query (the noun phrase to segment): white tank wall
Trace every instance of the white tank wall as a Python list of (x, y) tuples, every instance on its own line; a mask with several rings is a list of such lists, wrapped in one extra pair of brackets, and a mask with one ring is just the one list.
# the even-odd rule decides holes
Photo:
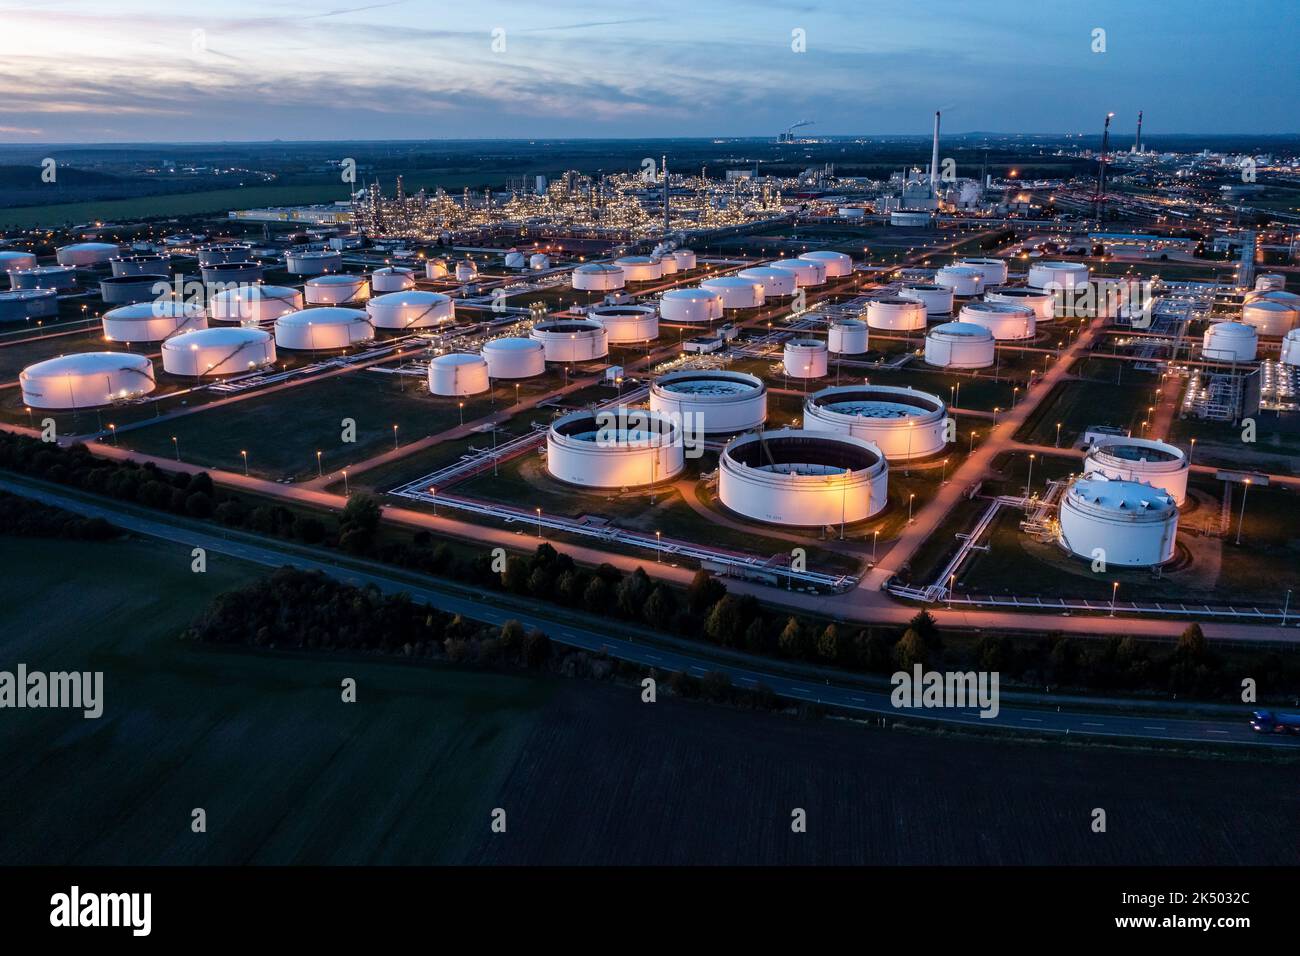
[(228, 288), (234, 284), (254, 284), (261, 281), (262, 275), (262, 268), (260, 264), (254, 262), (217, 263), (201, 268), (201, 276), (205, 284), (214, 285), (223, 285)]
[(445, 260), (438, 258), (427, 260), (425, 264), (425, 277), (429, 279), (447, 278), (449, 271), (448, 266)]
[[(938, 396), (894, 386), (840, 386), (820, 390), (804, 400), (803, 427), (811, 432), (831, 432), (855, 437), (875, 444), (890, 461), (919, 459), (940, 453), (945, 447), (947, 406)], [(827, 407), (833, 404), (855, 402), (860, 395), (861, 400), (909, 406), (909, 411), (901, 417), (870, 417)], [(910, 405), (919, 400), (923, 405)]]
[(866, 319), (868, 326), (875, 329), (891, 331), (911, 331), (922, 330), (926, 327), (927, 315), (926, 304), (920, 300), (899, 298), (870, 299), (867, 304)]
[(184, 376), (212, 376), (236, 374), (273, 364), (276, 359), (275, 343), (270, 333), (260, 329), (224, 327), (207, 329), (175, 335), (162, 343), (161, 352), (164, 372)]
[(333, 307), (331, 308), (308, 309), (283, 315), (275, 320), (275, 338), (277, 347), (298, 350), (325, 350), (342, 349), (357, 343), (369, 341), (374, 338), (374, 331), (365, 312), (359, 310)]
[(1284, 336), (1293, 328), (1300, 324), (1300, 311), (1279, 302), (1260, 299), (1244, 304), (1242, 312), (1242, 323), (1254, 327), (1259, 335), (1276, 338)]
[(826, 281), (827, 270), (825, 263), (815, 260), (795, 258), (776, 260), (765, 265), (764, 269), (782, 269), (794, 273), (797, 287), (816, 286)]
[(693, 250), (685, 249), (680, 249), (672, 252), (672, 256), (676, 262), (679, 270), (684, 271), (690, 270), (696, 268), (697, 264), (697, 258), (696, 254)]
[(128, 353), (92, 352), (65, 356), (40, 362), (23, 369), (19, 376), (23, 404), (32, 408), (57, 410), (87, 408), (106, 405), (117, 400), (138, 397), (152, 392), (155, 387), (153, 365), (147, 357)]
[(983, 277), (983, 283), (984, 287), (1006, 283), (1008, 276), (1008, 265), (1005, 260), (993, 258), (972, 258), (959, 261), (956, 265), (961, 267), (974, 269), (980, 272)]
[(853, 261), (849, 255), (839, 252), (823, 250), (800, 254), (798, 258), (818, 262), (824, 267), (824, 278), (839, 278), (851, 275), (853, 270)]
[(1022, 289), (1009, 290), (1005, 289), (985, 291), (984, 300), (988, 302), (1026, 306), (1034, 311), (1036, 323), (1054, 320), (1055, 297), (1049, 293), (1040, 290)]
[(593, 321), (597, 321), (605, 328), (608, 344), (622, 344), (646, 342), (657, 338), (659, 333), (659, 315), (656, 309), (650, 306), (608, 306), (591, 310), (588, 315)]
[(78, 267), (90, 267), (103, 264), (121, 255), (121, 248), (115, 244), (89, 242), (85, 243), (76, 243), (60, 247), (56, 251), (56, 260), (60, 265)]
[(573, 270), (571, 277), (571, 285), (575, 290), (586, 291), (608, 291), (620, 289), (624, 287), (626, 280), (624, 272), (621, 268), (608, 264), (602, 264), (597, 267), (579, 267)]
[(660, 315), (664, 321), (680, 323), (703, 323), (722, 318), (724, 310), (723, 298), (719, 293), (704, 289), (678, 289), (665, 292), (660, 300)]
[(251, 253), (251, 249), (248, 245), (238, 244), (216, 244), (198, 248), (196, 254), (200, 267), (208, 266), (221, 263), (247, 261)]
[(737, 277), (721, 277), (703, 281), (700, 287), (721, 295), (724, 309), (738, 309), (758, 307), (764, 305), (765, 299), (762, 287), (759, 283)]
[(386, 293), (406, 291), (415, 288), (415, 277), (411, 270), (402, 268), (376, 269), (371, 275), (371, 287), (374, 293)]
[[(1094, 445), (1084, 458), (1083, 474), (1099, 473), (1110, 479), (1149, 484), (1169, 494), (1179, 506), (1185, 504), (1189, 474), (1189, 464), (1184, 453), (1175, 446), (1155, 440), (1117, 437), (1113, 440)], [(1134, 448), (1143, 450), (1148, 456), (1145, 460), (1121, 451)]]
[(597, 359), (608, 355), (608, 336), (603, 326), (599, 322), (561, 319), (540, 323), (532, 329), (529, 337), (543, 345), (546, 361), (559, 362), (577, 362)]
[(365, 276), (347, 276), (338, 275), (307, 280), (304, 286), (304, 298), (308, 305), (336, 305), (368, 299), (370, 292), (369, 283)]
[(1039, 289), (1045, 289), (1050, 287), (1071, 290), (1077, 287), (1081, 288), (1087, 284), (1089, 277), (1088, 267), (1082, 263), (1058, 262), (1036, 262), (1030, 266), (1027, 285)]
[(656, 413), (681, 416), (691, 415), (690, 419), (682, 418), (678, 420), (698, 422), (706, 434), (733, 434), (759, 427), (767, 418), (767, 389), (761, 379), (746, 373), (718, 370), (683, 370), (664, 374), (653, 381), (650, 392), (650, 409)]
[(545, 371), (545, 350), (541, 343), (529, 339), (511, 338), (504, 338), (491, 341), (485, 344), (481, 353), (488, 365), (490, 376), (494, 379), (514, 379), (531, 377), (541, 374)]
[(927, 334), (924, 357), (927, 364), (938, 367), (964, 369), (974, 369), (992, 366), (995, 361), (996, 343), (992, 333), (981, 325), (974, 325), (967, 323), (946, 323), (935, 327)]
[(543, 271), (551, 268), (551, 261), (549, 256), (543, 253), (535, 253), (529, 257), (528, 262), (529, 268), (535, 271)]
[(218, 292), (209, 299), (208, 314), (215, 321), (235, 322), (252, 324), (271, 321), (284, 314), (302, 309), (304, 305), (303, 293), (290, 287), (254, 285)]
[(925, 306), (926, 312), (930, 315), (946, 315), (952, 312), (953, 304), (953, 289), (941, 286), (929, 287), (925, 285), (904, 285), (899, 290), (898, 297), (920, 302)]
[[(110, 265), (112, 276), (117, 277), (167, 274), (171, 264), (170, 257), (162, 255), (140, 255), (110, 259)], [(0, 262), (0, 268), (4, 263)]]
[(56, 290), (8, 290), (0, 293), (0, 322), (19, 322), (34, 318), (41, 319), (59, 315), (59, 304)]
[(431, 359), (428, 368), (428, 384), (431, 394), (442, 396), (465, 396), (479, 394), (488, 390), (490, 386), (488, 364), (481, 356), (468, 353), (452, 353)]
[[(614, 427), (602, 428), (601, 421), (590, 412), (576, 412), (556, 420), (547, 434), (547, 469), (552, 476), (564, 482), (588, 488), (642, 487), (672, 479), (684, 469), (685, 451), (680, 430), (667, 421), (643, 410), (629, 409), (627, 422), (635, 429), (638, 416), (651, 423), (646, 427), (644, 437), (627, 438)], [(559, 430), (584, 421), (589, 422), (589, 429), (578, 433), (596, 437), (600, 440), (585, 440), (572, 434), (564, 434)]]
[(983, 291), (984, 279), (981, 272), (974, 269), (955, 266), (947, 266), (938, 270), (935, 276), (935, 284), (946, 287), (951, 289), (954, 295), (961, 296), (974, 296), (979, 294)]
[(105, 338), (110, 341), (121, 342), (158, 342), (180, 331), (207, 328), (207, 319), (202, 307), (193, 303), (179, 303), (168, 299), (155, 302), (146, 302), (120, 307), (105, 313), (101, 320)]
[[(1059, 512), (1061, 544), (1077, 556), (1091, 561), (1103, 555), (1108, 567), (1146, 567), (1161, 564), (1173, 557), (1175, 551), (1178, 514), (1173, 504), (1153, 510), (1144, 509), (1136, 503), (1141, 496), (1152, 491), (1141, 492), (1141, 486), (1126, 483), (1098, 482), (1102, 485), (1122, 485), (1134, 490), (1133, 503), (1124, 509), (1093, 503), (1090, 491), (1095, 480), (1081, 479), (1074, 483), (1064, 497)], [(1104, 497), (1111, 501), (1123, 492), (1117, 487)]]
[(437, 293), (415, 290), (382, 294), (370, 299), (366, 304), (366, 312), (375, 328), (399, 330), (428, 328), (455, 321), (454, 301), (450, 297)]
[(614, 264), (620, 267), (623, 272), (626, 281), (650, 281), (660, 279), (663, 273), (661, 261), (649, 257), (634, 256), (617, 259)]
[(856, 355), (865, 354), (869, 348), (869, 329), (866, 323), (858, 320), (847, 320), (830, 323), (828, 330), (828, 348), (830, 352), (846, 355)]
[(798, 277), (794, 270), (761, 267), (742, 270), (736, 274), (737, 277), (755, 282), (762, 286), (765, 298), (779, 296), (794, 295), (798, 285)]
[(792, 377), (812, 379), (823, 377), (827, 374), (828, 364), (828, 349), (826, 343), (819, 340), (795, 339), (786, 342), (784, 349), (783, 362), (786, 373)]
[(1256, 291), (1261, 291), (1284, 290), (1286, 285), (1286, 279), (1285, 275), (1272, 273), (1274, 274), (1261, 274), (1257, 276), (1254, 287)]
[(671, 255), (665, 255), (659, 258), (661, 273), (664, 276), (676, 274), (679, 270), (676, 260)]
[(7, 250), (0, 250), (0, 272), (18, 271), (33, 268), (37, 265), (37, 257), (33, 254), (25, 251)]
[(455, 277), (458, 282), (469, 282), (475, 280), (478, 274), (478, 269), (476, 264), (471, 260), (462, 260), (456, 264), (455, 271)]
[(26, 270), (16, 270), (9, 272), (10, 285), (13, 290), (45, 288), (66, 291), (75, 289), (77, 285), (77, 277), (75, 268), (68, 266), (39, 266)]
[(1202, 357), (1208, 361), (1241, 362), (1253, 361), (1257, 356), (1258, 338), (1254, 328), (1234, 322), (1218, 322), (1211, 325), (1203, 335)]
[(105, 305), (125, 305), (150, 302), (169, 292), (159, 292), (160, 287), (169, 291), (171, 287), (167, 275), (131, 275), (125, 276), (106, 277), (100, 280), (100, 297)]
[(981, 326), (989, 330), (997, 340), (1020, 340), (1032, 338), (1036, 335), (1035, 314), (1031, 307), (1001, 303), (976, 302), (965, 305), (960, 311), (959, 322)]
[(340, 252), (309, 251), (311, 252), (289, 252), (285, 253), (286, 268), (289, 273), (304, 276), (314, 276), (330, 273), (338, 273), (343, 267), (343, 258)]
[(1285, 336), (1281, 349), (1280, 361), (1290, 366), (1300, 366), (1300, 329), (1294, 329)]

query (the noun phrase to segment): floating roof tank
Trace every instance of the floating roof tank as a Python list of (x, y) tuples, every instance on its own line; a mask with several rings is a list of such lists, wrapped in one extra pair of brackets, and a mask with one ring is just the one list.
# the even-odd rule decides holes
[(547, 469), (552, 476), (562, 481), (585, 488), (627, 488), (648, 486), (672, 479), (683, 470), (685, 462), (682, 428), (669, 417), (638, 409), (621, 408), (616, 412), (577, 411), (557, 419), (550, 428), (547, 439)]
[(904, 387), (863, 385), (824, 388), (804, 400), (804, 430), (816, 432), (828, 431), (846, 434), (873, 442), (890, 461), (924, 458), (942, 452), (946, 445), (947, 406), (938, 396)]
[(765, 421), (767, 414), (767, 389), (762, 380), (747, 373), (723, 370), (682, 370), (667, 373), (655, 379), (650, 389), (650, 407), (652, 411), (669, 416), (679, 416), (677, 420), (698, 422), (702, 431), (707, 434), (733, 434), (758, 427)]

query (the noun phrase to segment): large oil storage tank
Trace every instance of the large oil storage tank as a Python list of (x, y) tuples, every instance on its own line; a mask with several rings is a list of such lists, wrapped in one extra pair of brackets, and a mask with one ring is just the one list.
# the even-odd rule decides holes
[(662, 277), (662, 265), (660, 260), (650, 256), (627, 256), (615, 260), (615, 264), (623, 271), (625, 280), (630, 282), (658, 280)]
[(488, 365), (481, 355), (469, 353), (448, 353), (431, 359), (428, 366), (428, 386), (431, 394), (442, 396), (465, 396), (479, 394), (488, 390), (490, 386)]
[(843, 318), (833, 321), (828, 328), (828, 351), (843, 355), (864, 355), (869, 349), (869, 332), (867, 324), (860, 319)]
[(1175, 446), (1158, 440), (1116, 436), (1109, 436), (1093, 443), (1085, 456), (1083, 474), (1099, 474), (1109, 479), (1149, 484), (1168, 493), (1180, 507), (1186, 500), (1189, 471), (1189, 462), (1183, 451)]
[(922, 302), (928, 315), (946, 315), (952, 312), (954, 294), (952, 289), (932, 283), (904, 283), (899, 290), (897, 297)]
[(58, 265), (35, 266), (26, 270), (17, 270), (9, 272), (10, 286), (14, 289), (54, 289), (60, 291), (74, 290), (77, 286), (77, 276), (75, 267)]
[(728, 443), (719, 457), (719, 497), (723, 505), (739, 515), (762, 522), (790, 526), (812, 526), (857, 523), (876, 514), (886, 506), (888, 498), (888, 462), (878, 448), (867, 441), (842, 434), (791, 429), (741, 435)]
[(574, 362), (594, 360), (608, 355), (608, 338), (605, 328), (600, 322), (589, 319), (552, 319), (537, 323), (531, 331), (530, 338), (542, 345), (545, 353), (545, 360), (557, 362)]
[(1012, 288), (991, 289), (985, 292), (984, 297), (985, 302), (1026, 306), (1033, 310), (1036, 324), (1053, 321), (1055, 313), (1055, 298), (1051, 293), (1042, 290), (1016, 287)]
[(481, 354), (487, 363), (491, 379), (517, 379), (535, 376), (544, 373), (546, 359), (544, 347), (541, 343), (528, 338), (504, 337), (489, 341), (483, 346)]
[(105, 313), (102, 322), (105, 339), (116, 342), (156, 342), (182, 331), (207, 328), (207, 317), (201, 305), (194, 303), (165, 299), (137, 303), (116, 308)]
[(822, 389), (805, 399), (803, 422), (806, 431), (829, 431), (846, 434), (872, 442), (892, 461), (923, 458), (941, 452), (946, 444), (947, 405), (938, 396), (904, 387), (890, 386), (852, 385)]
[(787, 270), (793, 273), (798, 287), (816, 286), (825, 282), (827, 273), (826, 264), (818, 260), (794, 258), (776, 260), (769, 263), (763, 268)]
[(19, 322), (34, 319), (42, 319), (57, 316), (59, 312), (59, 303), (56, 290), (51, 289), (26, 289), (0, 292), (0, 322)]
[(1258, 335), (1254, 327), (1240, 323), (1224, 321), (1211, 324), (1204, 334), (1203, 338), (1202, 357), (1209, 361), (1234, 362), (1247, 362), (1255, 360), (1258, 347)]
[(870, 328), (889, 331), (911, 331), (922, 330), (926, 327), (927, 317), (927, 309), (925, 303), (919, 300), (900, 296), (872, 299), (867, 302), (866, 321)]
[(92, 267), (104, 264), (121, 254), (121, 248), (115, 244), (96, 242), (82, 242), (59, 247), (56, 251), (56, 261), (61, 265), (82, 268)]
[(454, 302), (449, 296), (434, 292), (411, 289), (407, 291), (391, 292), (371, 298), (366, 304), (366, 311), (373, 326), (378, 329), (403, 330), (428, 328), (451, 322), (455, 319)]
[(825, 278), (841, 278), (851, 275), (853, 271), (853, 259), (845, 253), (827, 250), (819, 250), (801, 254), (796, 258), (818, 262), (825, 266)]
[(369, 341), (374, 338), (374, 329), (364, 311), (339, 307), (323, 307), (287, 313), (275, 319), (275, 339), (277, 347), (294, 350), (328, 350), (343, 349), (357, 343)]
[(1261, 296), (1244, 303), (1241, 322), (1253, 327), (1259, 336), (1277, 338), (1284, 336), (1292, 329), (1300, 325), (1300, 309), (1282, 301), (1277, 301)]
[(700, 287), (716, 293), (721, 296), (724, 309), (742, 309), (758, 307), (764, 305), (765, 297), (762, 285), (755, 281), (737, 276), (725, 276), (703, 281)]
[(968, 297), (978, 295), (984, 290), (984, 275), (980, 270), (958, 266), (945, 266), (937, 271), (935, 277), (935, 284), (951, 289), (955, 296)]
[(664, 292), (660, 300), (660, 314), (663, 321), (677, 323), (705, 323), (721, 318), (724, 313), (724, 300), (721, 293), (705, 288), (689, 288), (687, 289), (674, 289)]
[(449, 273), (448, 263), (444, 259), (438, 258), (431, 258), (425, 262), (425, 275), (427, 279), (435, 279), (446, 278)]
[(571, 274), (571, 284), (573, 289), (583, 291), (609, 291), (623, 288), (626, 281), (624, 270), (616, 265), (608, 263), (588, 263), (576, 267)]
[(1102, 557), (1109, 567), (1144, 567), (1160, 565), (1174, 556), (1179, 512), (1172, 496), (1160, 489), (1136, 482), (1110, 480), (1100, 476), (1084, 476), (1073, 481), (1063, 497), (1059, 510), (1059, 541), (1069, 552), (1091, 561)]
[(124, 305), (151, 301), (170, 292), (171, 286), (168, 277), (164, 275), (131, 275), (127, 276), (106, 276), (100, 280), (100, 296), (105, 305)]
[(1032, 338), (1036, 335), (1035, 312), (1029, 306), (998, 302), (978, 301), (964, 305), (959, 314), (959, 323), (979, 325), (988, 329), (997, 340), (1020, 340)]
[(966, 258), (956, 263), (958, 267), (974, 269), (980, 272), (983, 278), (983, 286), (1001, 285), (1007, 281), (1008, 275), (1008, 265), (1005, 259), (991, 258)]
[(1285, 275), (1273, 273), (1265, 273), (1257, 276), (1254, 287), (1256, 291), (1261, 291), (1284, 290), (1286, 285), (1286, 279)]
[(478, 268), (476, 263), (471, 259), (465, 259), (457, 263), (455, 269), (455, 277), (457, 281), (463, 283), (475, 281), (478, 275)]
[(1284, 337), (1281, 348), (1280, 362), (1293, 366), (1300, 366), (1300, 329), (1294, 329)]
[(1300, 295), (1280, 289), (1274, 289), (1263, 291), (1252, 291), (1245, 296), (1244, 302), (1248, 304), (1259, 301), (1266, 301), (1280, 303), (1294, 309), (1300, 309)]
[(695, 251), (688, 249), (679, 249), (674, 251), (670, 254), (675, 261), (680, 271), (687, 271), (697, 267), (697, 257)]
[(120, 256), (109, 261), (113, 277), (144, 275), (166, 275), (171, 265), (170, 256), (162, 254), (139, 254), (138, 255)]
[(524, 269), (527, 265), (528, 260), (523, 253), (516, 249), (511, 249), (505, 255), (503, 264), (505, 268), (514, 269)]
[(784, 346), (783, 363), (786, 374), (792, 377), (807, 379), (821, 378), (827, 374), (828, 362), (828, 348), (827, 343), (817, 339), (800, 339), (796, 338), (787, 341)]
[(1030, 267), (1028, 278), (1028, 285), (1036, 289), (1069, 290), (1086, 286), (1089, 279), (1089, 270), (1087, 265), (1083, 263), (1055, 261), (1042, 261), (1033, 263)]
[(377, 269), (371, 275), (371, 287), (374, 293), (388, 293), (409, 290), (415, 288), (415, 277), (412, 269), (401, 267), (391, 266)]
[(285, 252), (286, 270), (293, 275), (316, 276), (339, 272), (343, 267), (343, 258), (341, 252), (333, 250), (301, 250)]
[(666, 254), (662, 256), (655, 256), (659, 259), (662, 275), (665, 276), (676, 274), (679, 270), (676, 260), (670, 255)]
[(551, 261), (549, 256), (544, 253), (533, 253), (528, 260), (528, 268), (534, 271), (543, 271), (551, 268)]
[(613, 305), (594, 308), (588, 312), (589, 318), (605, 327), (608, 344), (626, 344), (647, 342), (657, 338), (659, 331), (659, 313), (653, 306), (633, 305)]
[(164, 372), (180, 376), (200, 377), (239, 374), (271, 365), (276, 361), (276, 349), (271, 333), (261, 329), (232, 326), (202, 329), (173, 336), (162, 343), (161, 350)]
[(90, 352), (63, 356), (34, 364), (22, 370), (19, 377), (23, 404), (32, 408), (57, 410), (88, 408), (106, 405), (116, 401), (136, 398), (154, 391), (155, 383), (152, 363), (147, 357), (128, 353), (106, 352)]
[(336, 305), (365, 300), (370, 296), (369, 280), (364, 276), (333, 274), (319, 276), (307, 280), (304, 284), (304, 295), (307, 305)]
[(655, 379), (650, 388), (650, 409), (667, 416), (678, 416), (677, 421), (698, 423), (701, 430), (708, 434), (733, 434), (759, 427), (767, 418), (767, 389), (762, 380), (747, 373), (723, 370), (682, 370), (665, 374)]
[(963, 322), (950, 322), (935, 326), (927, 333), (924, 358), (927, 364), (937, 367), (959, 369), (975, 369), (989, 367), (995, 363), (996, 343), (993, 333), (983, 325)]
[(559, 480), (582, 487), (595, 488), (616, 488), (645, 486), (672, 479), (684, 469), (685, 451), (681, 429), (671, 418), (638, 409), (621, 409), (616, 412), (577, 411), (559, 418), (552, 424), (547, 437), (547, 471)]
[(890, 214), (890, 225), (896, 227), (929, 227), (933, 222), (933, 215), (930, 211), (907, 210), (892, 210)]
[(37, 257), (30, 252), (15, 250), (0, 250), (0, 272), (6, 273), (34, 268), (37, 264)]
[(199, 247), (196, 252), (198, 262), (201, 268), (223, 263), (248, 261), (251, 256), (251, 247), (244, 244), (218, 243)]
[(262, 267), (258, 262), (244, 261), (218, 263), (200, 268), (204, 284), (221, 288), (228, 288), (239, 285), (251, 285), (261, 281)]
[(246, 285), (218, 292), (210, 297), (208, 308), (209, 317), (214, 321), (235, 322), (242, 324), (255, 324), (268, 322), (284, 314), (302, 309), (304, 305), (303, 293), (290, 287), (263, 285)]
[(758, 283), (762, 287), (765, 298), (794, 295), (798, 285), (796, 272), (792, 270), (767, 267), (757, 267), (738, 271), (736, 277)]

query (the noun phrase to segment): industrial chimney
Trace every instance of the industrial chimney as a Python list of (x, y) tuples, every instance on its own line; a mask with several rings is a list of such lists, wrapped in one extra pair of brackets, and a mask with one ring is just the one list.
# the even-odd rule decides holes
[(940, 112), (936, 110), (934, 120), (934, 126), (931, 163), (930, 168), (930, 186), (931, 198), (937, 199), (939, 190), (939, 148)]

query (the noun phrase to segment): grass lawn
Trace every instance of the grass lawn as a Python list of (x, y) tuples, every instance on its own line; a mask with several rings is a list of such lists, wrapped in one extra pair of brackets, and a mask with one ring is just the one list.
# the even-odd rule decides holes
[(1109, 425), (1140, 433), (1147, 406), (1153, 402), (1152, 389), (1147, 385), (1130, 384), (1130, 380), (1118, 385), (1111, 381), (1073, 380), (1059, 383), (1019, 430), (1015, 438), (1029, 443), (1054, 444), (1056, 440), (1056, 423), (1061, 423), (1061, 446), (1074, 445), (1091, 425)]

